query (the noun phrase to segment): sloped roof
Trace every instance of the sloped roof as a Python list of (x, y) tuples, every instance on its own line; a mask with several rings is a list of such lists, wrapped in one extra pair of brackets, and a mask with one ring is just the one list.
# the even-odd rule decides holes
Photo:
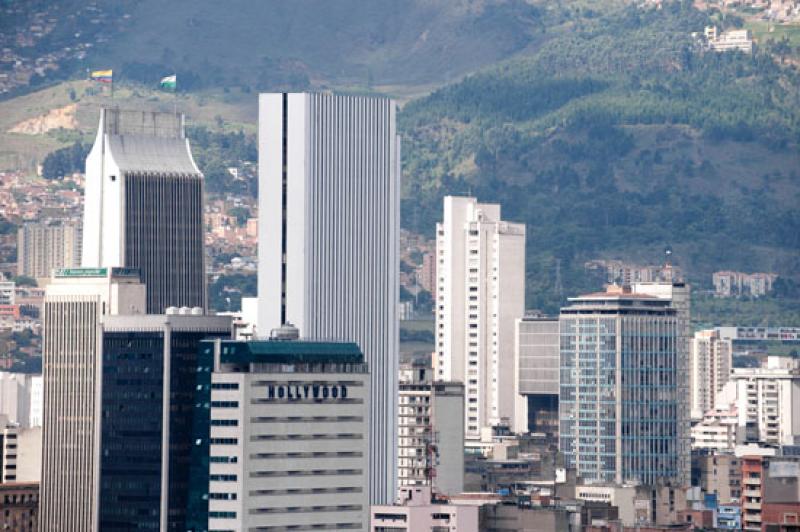
[(134, 135), (108, 135), (108, 147), (115, 161), (123, 172), (139, 172), (193, 175), (202, 176), (192, 160), (187, 141), (182, 138), (161, 138), (152, 136)]

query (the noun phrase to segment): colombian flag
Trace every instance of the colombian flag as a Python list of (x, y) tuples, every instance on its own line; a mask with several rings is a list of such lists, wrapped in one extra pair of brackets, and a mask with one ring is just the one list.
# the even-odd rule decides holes
[(110, 70), (104, 70), (92, 71), (90, 77), (91, 80), (106, 83), (111, 83), (112, 79), (113, 71), (109, 69)]

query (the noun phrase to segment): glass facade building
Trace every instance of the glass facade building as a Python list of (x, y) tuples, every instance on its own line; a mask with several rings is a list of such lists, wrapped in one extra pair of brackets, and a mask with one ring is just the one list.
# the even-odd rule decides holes
[(230, 318), (213, 316), (149, 315), (122, 318), (112, 317), (103, 323), (102, 354), (101, 420), (100, 425), (99, 526), (100, 530), (186, 530), (186, 512), (188, 500), (192, 428), (195, 409), (195, 390), (203, 374), (198, 368), (198, 350), (201, 340), (214, 337), (230, 338)]
[(679, 381), (677, 318), (668, 301), (612, 288), (609, 292), (572, 298), (569, 306), (562, 309), (560, 319), (560, 449), (565, 456), (566, 464), (588, 483), (636, 483), (680, 482), (679, 453)]

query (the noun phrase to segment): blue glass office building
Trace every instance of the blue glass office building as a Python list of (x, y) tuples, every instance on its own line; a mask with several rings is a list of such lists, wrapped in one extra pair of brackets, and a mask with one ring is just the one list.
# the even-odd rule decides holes
[(109, 316), (103, 321), (102, 354), (101, 419), (100, 423), (99, 528), (104, 531), (157, 530), (186, 530), (186, 512), (189, 484), (189, 471), (195, 392), (199, 375), (197, 359), (198, 348), (203, 338), (230, 338), (231, 322), (229, 317), (184, 315)]
[(670, 307), (670, 301), (611, 287), (608, 292), (571, 298), (570, 305), (562, 309), (560, 317), (560, 450), (564, 454), (567, 467), (573, 469), (586, 483), (638, 483), (679, 482), (679, 378), (685, 377), (678, 374), (677, 324), (676, 311)]

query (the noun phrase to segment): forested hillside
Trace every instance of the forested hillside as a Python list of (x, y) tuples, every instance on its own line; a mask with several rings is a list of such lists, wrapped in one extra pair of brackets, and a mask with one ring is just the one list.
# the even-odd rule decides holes
[(504, 218), (528, 224), (528, 305), (554, 311), (559, 304), (558, 276), (564, 296), (595, 287), (583, 271), (583, 261), (594, 257), (615, 257), (646, 262), (661, 261), (665, 246), (674, 248), (676, 260), (696, 284), (708, 283), (712, 270), (727, 268), (795, 275), (800, 271), (800, 151), (800, 77), (795, 69), (778, 65), (768, 54), (707, 53), (692, 35), (712, 21), (687, 2), (665, 2), (662, 9), (632, 6), (585, 14), (572, 28), (553, 37), (533, 55), (505, 62), (407, 105), (400, 118), (404, 137), (404, 224), (430, 235), (441, 212), (443, 194), (470, 194), (503, 204)]

